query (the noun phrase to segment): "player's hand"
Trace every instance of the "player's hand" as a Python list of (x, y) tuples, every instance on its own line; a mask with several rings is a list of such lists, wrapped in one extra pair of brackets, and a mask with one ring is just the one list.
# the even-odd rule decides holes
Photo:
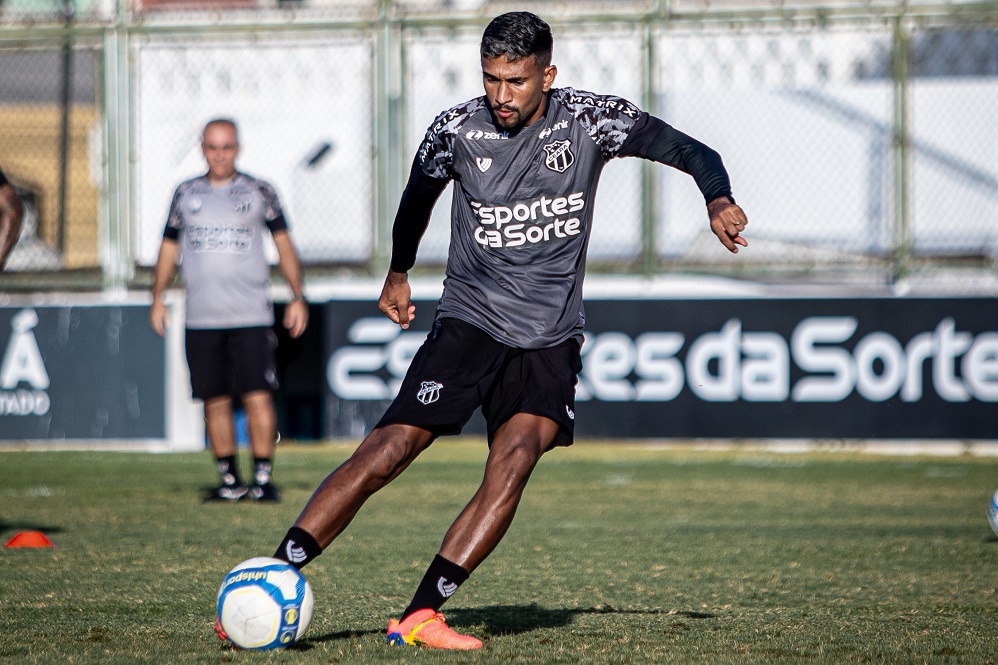
[(747, 217), (741, 208), (726, 197), (718, 197), (707, 204), (711, 231), (716, 235), (721, 243), (732, 253), (738, 253), (738, 246), (747, 247), (747, 241), (740, 235), (747, 225)]
[(168, 312), (164, 303), (159, 299), (154, 299), (150, 308), (149, 317), (151, 327), (161, 337), (165, 336), (166, 331), (168, 327)]
[(378, 304), (380, 311), (395, 323), (399, 324), (402, 329), (407, 329), (410, 323), (415, 317), (415, 308), (411, 303), (411, 290), (408, 280), (407, 273), (389, 271)]
[(293, 338), (297, 338), (303, 334), (306, 329), (308, 323), (309, 317), (308, 303), (303, 299), (296, 299), (288, 303), (285, 309), (283, 323), (284, 327), (289, 331), (289, 335)]

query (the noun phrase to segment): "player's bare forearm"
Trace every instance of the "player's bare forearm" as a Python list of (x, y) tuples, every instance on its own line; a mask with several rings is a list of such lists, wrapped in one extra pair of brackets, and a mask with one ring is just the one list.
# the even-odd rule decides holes
[(154, 273), (154, 281), (152, 293), (153, 300), (150, 310), (150, 324), (154, 331), (161, 336), (165, 335), (168, 315), (163, 298), (163, 293), (173, 278), (179, 253), (179, 246), (176, 241), (164, 238), (162, 242)]
[(300, 299), (303, 295), (303, 274), (298, 254), (292, 242), (289, 234), (285, 231), (278, 231), (272, 235), (278, 252), (279, 267), (283, 276), (290, 287), (293, 299)]
[(415, 308), (411, 303), (411, 291), (407, 273), (389, 270), (378, 304), (380, 311), (395, 323), (399, 324), (403, 329), (407, 329), (411, 320), (415, 318)]
[(707, 205), (711, 231), (715, 234), (720, 242), (732, 253), (738, 253), (738, 246), (747, 247), (748, 243), (741, 235), (747, 226), (748, 220), (743, 210), (726, 196), (721, 196), (710, 201)]
[(292, 292), (292, 299), (286, 307), (283, 324), (293, 339), (302, 335), (307, 327), (309, 315), (308, 306), (303, 293), (303, 273), (298, 255), (289, 235), (286, 231), (278, 231), (273, 235), (279, 258), (279, 267)]

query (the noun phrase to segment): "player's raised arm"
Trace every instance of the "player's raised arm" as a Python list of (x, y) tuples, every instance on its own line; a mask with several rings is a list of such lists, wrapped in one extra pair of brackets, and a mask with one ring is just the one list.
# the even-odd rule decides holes
[(668, 165), (692, 176), (707, 204), (711, 230), (730, 252), (738, 253), (738, 246), (747, 246), (747, 242), (740, 234), (748, 224), (746, 214), (734, 201), (731, 194), (730, 179), (719, 154), (708, 146), (676, 129), (660, 119), (650, 115), (646, 115), (637, 122), (621, 148), (619, 156), (637, 156)]

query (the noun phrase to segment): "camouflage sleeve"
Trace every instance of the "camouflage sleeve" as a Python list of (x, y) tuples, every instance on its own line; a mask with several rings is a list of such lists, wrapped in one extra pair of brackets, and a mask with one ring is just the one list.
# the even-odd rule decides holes
[(478, 98), (447, 110), (438, 115), (427, 131), (417, 153), (416, 161), (425, 175), (438, 180), (453, 179), (454, 175), (453, 167), (455, 138), (462, 125), (484, 105), (483, 98)]
[(569, 88), (554, 90), (555, 101), (566, 105), (576, 119), (600, 148), (605, 161), (617, 156), (632, 130), (638, 121), (648, 115), (636, 106), (624, 98), (608, 95), (599, 95)]
[(288, 227), (278, 195), (275, 188), (271, 184), (261, 181), (259, 185), (259, 189), (263, 199), (264, 205), (264, 219), (266, 224), (272, 233), (282, 230), (287, 230)]

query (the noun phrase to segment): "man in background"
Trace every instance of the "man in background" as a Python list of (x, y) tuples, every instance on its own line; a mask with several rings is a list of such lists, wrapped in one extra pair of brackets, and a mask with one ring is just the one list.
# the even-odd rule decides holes
[(13, 187), (7, 179), (2, 170), (0, 170), (0, 272), (4, 269), (7, 259), (19, 237), (23, 218), (23, 209), (20, 199)]
[[(162, 297), (180, 259), (187, 292), (185, 344), (194, 398), (204, 400), (207, 433), (221, 483), (204, 500), (237, 502), (247, 496), (256, 501), (279, 502), (279, 493), (272, 481), (273, 457), (278, 433), (272, 392), (277, 388), (273, 305), (268, 294), (270, 269), (264, 250), (265, 233), (270, 231), (278, 252), (280, 269), (293, 294), (282, 321), (293, 339), (302, 335), (308, 323), (308, 306), (303, 296), (302, 272), (275, 189), (268, 183), (235, 170), (239, 147), (237, 125), (231, 119), (214, 119), (204, 127), (201, 146), (209, 172), (180, 184), (173, 198), (156, 266), (150, 320), (153, 330), (164, 336), (168, 313)], [(238, 471), (233, 398), (238, 396), (246, 413), (254, 466), (252, 483), (247, 487)]]

